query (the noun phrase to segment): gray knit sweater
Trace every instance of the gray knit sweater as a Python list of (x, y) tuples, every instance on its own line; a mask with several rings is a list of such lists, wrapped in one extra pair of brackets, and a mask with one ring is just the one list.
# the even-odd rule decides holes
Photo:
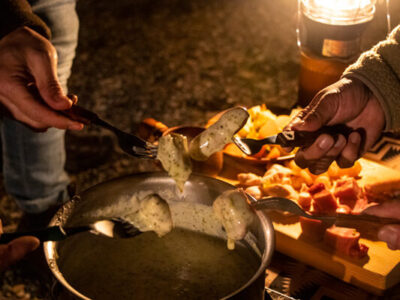
[(343, 74), (343, 77), (354, 77), (359, 79), (367, 85), (380, 102), (385, 113), (386, 119), (386, 126), (385, 131), (400, 131), (400, 24), (390, 33), (386, 40), (380, 42), (370, 50), (362, 54), (356, 62), (348, 67)]

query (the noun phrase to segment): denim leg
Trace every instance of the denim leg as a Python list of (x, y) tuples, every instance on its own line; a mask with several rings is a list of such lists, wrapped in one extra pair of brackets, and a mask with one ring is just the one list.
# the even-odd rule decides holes
[[(67, 200), (68, 196), (66, 190), (69, 180), (64, 168), (65, 162), (64, 131), (53, 128), (44, 133), (37, 133), (20, 123), (4, 117), (1, 128), (3, 157), (3, 170), (5, 186), (8, 193), (13, 196), (21, 209), (28, 213), (41, 213), (51, 206), (62, 203)], [(64, 90), (67, 91), (67, 81), (69, 77), (77, 43), (79, 22), (75, 9), (75, 0), (37, 0), (31, 1), (33, 10), (45, 21), (52, 31), (52, 42), (58, 52), (58, 76)]]

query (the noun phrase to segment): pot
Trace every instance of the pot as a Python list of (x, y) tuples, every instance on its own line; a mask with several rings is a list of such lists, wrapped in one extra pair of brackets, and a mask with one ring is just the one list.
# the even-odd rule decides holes
[[(212, 204), (215, 198), (223, 192), (236, 187), (222, 181), (202, 175), (192, 174), (185, 186), (184, 191), (180, 194), (173, 180), (163, 172), (137, 174), (99, 184), (87, 190), (64, 205), (51, 220), (50, 226), (58, 225), (67, 226), (84, 225), (97, 219), (120, 216), (130, 208), (129, 198), (134, 194), (157, 193), (168, 202), (175, 227), (173, 231), (162, 238), (156, 238), (155, 242), (162, 241), (167, 241), (168, 235), (174, 236), (174, 231), (191, 231), (222, 242), (226, 245), (225, 232), (212, 214)], [(128, 266), (133, 262), (137, 261), (133, 252), (124, 252), (125, 243), (136, 244), (141, 238), (155, 233), (146, 233), (134, 238), (122, 240), (107, 239), (103, 240), (89, 233), (84, 237), (77, 236), (75, 241), (70, 238), (61, 242), (48, 242), (44, 243), (45, 256), (49, 267), (57, 280), (58, 286), (62, 286), (61, 291), (55, 291), (57, 299), (91, 299), (89, 295), (85, 293), (86, 286), (78, 286), (83, 282), (94, 282), (98, 284), (98, 288), (111, 293), (106, 299), (127, 299), (126, 293), (122, 296), (114, 294), (116, 284), (120, 284), (126, 289), (130, 281), (126, 279), (122, 280), (118, 279), (120, 273), (124, 273), (124, 266)], [(219, 297), (221, 299), (264, 299), (265, 270), (271, 259), (274, 247), (274, 236), (272, 223), (261, 211), (255, 211), (256, 218), (244, 240), (237, 244), (237, 250), (232, 251), (233, 255), (251, 254), (256, 263), (250, 274), (241, 285)], [(196, 267), (188, 264), (177, 271), (178, 277), (174, 282), (183, 277), (192, 275), (192, 269)], [(172, 259), (163, 261), (166, 265), (184, 255), (184, 248), (178, 248), (178, 252), (174, 250)], [(157, 278), (150, 278), (151, 285), (150, 290), (159, 289), (162, 284)], [(198, 258), (216, 253), (212, 251), (206, 254), (190, 250), (195, 262)], [(106, 264), (112, 261), (117, 258), (124, 261), (117, 273), (115, 263)], [(201, 293), (208, 293), (207, 289), (197, 291), (196, 298), (203, 299), (211, 299)], [(70, 274), (71, 270), (79, 275), (79, 281), (74, 281)], [(107, 279), (106, 283), (100, 283), (100, 274)], [(218, 258), (218, 264), (225, 260), (226, 254)], [(184, 292), (187, 287), (184, 285), (179, 287), (180, 292)], [(89, 239), (98, 239), (89, 246)], [(131, 296), (137, 299), (134, 287)], [(84, 278), (89, 270), (90, 280)], [(244, 261), (248, 261), (247, 257), (243, 257)], [(106, 245), (103, 249), (102, 244)]]

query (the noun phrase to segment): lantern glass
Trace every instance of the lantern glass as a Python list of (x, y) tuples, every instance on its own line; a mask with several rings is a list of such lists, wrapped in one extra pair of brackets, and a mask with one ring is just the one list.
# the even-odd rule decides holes
[(364, 31), (374, 17), (375, 11), (375, 0), (298, 0), (298, 43), (300, 50), (300, 63), (298, 104), (304, 106), (308, 104), (318, 91), (333, 83), (339, 79), (341, 75), (348, 65), (355, 61), (361, 52), (361, 38)]
[(375, 10), (375, 0), (301, 0), (301, 8), (304, 14), (311, 19), (317, 22), (334, 25), (347, 25), (363, 23), (372, 20)]

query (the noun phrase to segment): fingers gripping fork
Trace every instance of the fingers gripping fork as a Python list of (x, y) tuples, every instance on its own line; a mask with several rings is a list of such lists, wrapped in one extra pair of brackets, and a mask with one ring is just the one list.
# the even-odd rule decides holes
[(124, 132), (98, 117), (98, 115), (84, 108), (77, 105), (74, 105), (69, 109), (61, 112), (62, 114), (75, 121), (81, 122), (86, 125), (94, 124), (100, 126), (109, 130), (113, 132), (117, 137), (120, 148), (125, 152), (131, 155), (136, 157), (143, 158), (155, 159), (157, 155), (157, 147), (150, 143), (134, 135)]

